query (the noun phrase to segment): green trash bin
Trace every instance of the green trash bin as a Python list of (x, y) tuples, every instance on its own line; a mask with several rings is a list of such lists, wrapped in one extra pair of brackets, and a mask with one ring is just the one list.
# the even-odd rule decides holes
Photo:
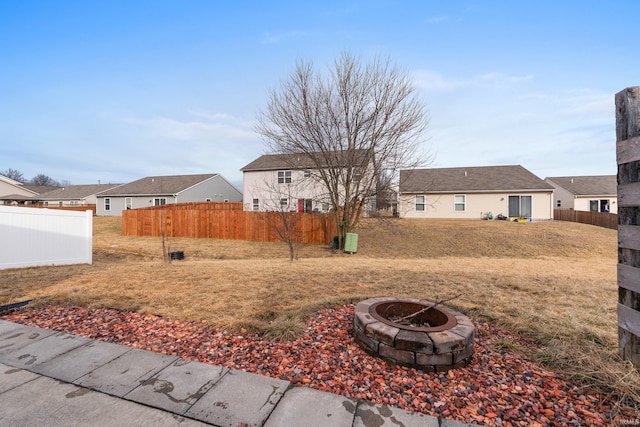
[(358, 234), (352, 233), (346, 233), (345, 237), (344, 248), (344, 252), (346, 253), (350, 253), (352, 254), (357, 252), (358, 236)]

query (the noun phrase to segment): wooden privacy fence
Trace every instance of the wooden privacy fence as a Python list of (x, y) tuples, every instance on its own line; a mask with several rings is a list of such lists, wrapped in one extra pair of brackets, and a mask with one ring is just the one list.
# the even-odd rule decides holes
[(615, 94), (616, 114), (616, 145), (618, 172), (618, 215), (619, 219), (618, 236), (618, 320), (619, 350), (622, 357), (640, 368), (640, 87), (632, 87)]
[(584, 211), (579, 211), (572, 209), (554, 209), (554, 220), (576, 222), (614, 229), (617, 229), (618, 225), (618, 217), (616, 214), (608, 213)]
[[(282, 226), (282, 212), (246, 212), (242, 210), (242, 203), (186, 203), (184, 204), (170, 204), (156, 207), (128, 210), (123, 211), (122, 220), (122, 233), (127, 236), (160, 236), (164, 233), (168, 237), (208, 238), (270, 242), (282, 241), (275, 229)], [(336, 231), (334, 216), (327, 214), (290, 212), (289, 224), (295, 227), (291, 234), (296, 236), (296, 242), (314, 244), (327, 244), (331, 242)]]

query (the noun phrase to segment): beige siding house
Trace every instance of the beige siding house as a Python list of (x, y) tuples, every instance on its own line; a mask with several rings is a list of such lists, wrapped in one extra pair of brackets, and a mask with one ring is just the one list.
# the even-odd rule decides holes
[(442, 168), (406, 170), (400, 172), (398, 213), (400, 217), (409, 218), (484, 219), (490, 217), (495, 218), (500, 215), (512, 218), (529, 218), (533, 220), (548, 220), (553, 218), (553, 187), (520, 165), (506, 166)]
[(28, 188), (20, 182), (16, 181), (4, 176), (0, 175), (0, 204), (28, 203), (37, 198), (38, 192)]
[(97, 194), (116, 187), (122, 184), (92, 184), (88, 185), (73, 185), (62, 187), (56, 189), (39, 195), (38, 198), (41, 203), (46, 206), (56, 206), (60, 207), (67, 206), (88, 206), (97, 204)]
[[(319, 176), (319, 170), (314, 162), (307, 154), (269, 154), (261, 156), (241, 169), (243, 173), (243, 202), (245, 211), (281, 211), (306, 212), (328, 212), (330, 208), (330, 197), (325, 185)], [(367, 172), (353, 168), (352, 173), (355, 181), (363, 179)], [(345, 155), (337, 154), (335, 158), (335, 164), (341, 164)], [(341, 194), (344, 187), (338, 187), (337, 193)], [(342, 173), (348, 168), (343, 168)]]
[(195, 202), (242, 202), (242, 193), (226, 180), (221, 174), (208, 174), (167, 176), (151, 176), (104, 191), (96, 195), (96, 215), (121, 216), (123, 210), (168, 204)]
[(581, 211), (606, 212), (617, 213), (617, 179), (616, 175), (602, 175), (600, 176), (579, 176), (557, 177), (547, 177), (545, 181), (555, 187), (554, 206), (559, 209), (564, 208), (572, 209)]

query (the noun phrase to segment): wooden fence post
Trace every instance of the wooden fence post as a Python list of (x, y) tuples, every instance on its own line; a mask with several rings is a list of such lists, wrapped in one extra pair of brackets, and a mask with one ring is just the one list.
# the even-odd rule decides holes
[(619, 351), (623, 359), (631, 361), (635, 366), (640, 366), (640, 86), (625, 88), (615, 95), (616, 115), (616, 145), (618, 172), (617, 176), (618, 184), (618, 319)]

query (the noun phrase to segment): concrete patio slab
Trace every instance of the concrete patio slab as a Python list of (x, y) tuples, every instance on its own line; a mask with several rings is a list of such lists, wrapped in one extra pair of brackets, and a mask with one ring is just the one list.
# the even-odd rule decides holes
[(304, 387), (293, 387), (286, 392), (263, 427), (274, 427), (285, 426), (298, 427), (352, 426), (356, 409), (357, 401), (349, 398)]
[(38, 372), (38, 366), (52, 359), (73, 349), (81, 346), (91, 341), (90, 339), (65, 333), (56, 333), (31, 343), (14, 352), (9, 356), (3, 357), (3, 362), (8, 363), (16, 367), (23, 368), (28, 367), (33, 368), (32, 371)]
[(9, 366), (4, 364), (0, 364), (0, 394), (25, 383), (39, 378), (39, 375), (22, 369)]
[(122, 397), (129, 393), (147, 379), (178, 359), (176, 356), (169, 356), (137, 349), (132, 349), (115, 359), (74, 381), (74, 384), (118, 396)]
[(253, 426), (262, 426), (265, 421), (289, 386), (289, 382), (248, 373), (241, 371), (228, 371), (216, 385), (193, 405), (184, 415), (222, 427), (236, 427), (240, 425)]
[(39, 340), (56, 333), (55, 331), (19, 325), (22, 327), (16, 328), (6, 327), (7, 322), (1, 321), (5, 331), (4, 333), (0, 334), (0, 362), (4, 361), (4, 355), (17, 350)]
[(438, 418), (414, 412), (410, 412), (393, 407), (377, 405), (369, 402), (361, 401), (358, 406), (354, 422), (352, 427), (366, 427), (375, 426), (380, 427), (387, 426), (391, 427), (404, 426), (441, 427)]
[(62, 354), (39, 365), (34, 371), (50, 377), (73, 383), (83, 376), (117, 358), (127, 352), (131, 351), (131, 348), (115, 344), (91, 340), (91, 341), (66, 353)]
[[(115, 427), (130, 426), (159, 427), (201, 427), (205, 424), (167, 412), (159, 411), (139, 404), (58, 381), (42, 376), (0, 394), (2, 409), (0, 413), (0, 426), (41, 426), (54, 427), (87, 426)], [(43, 392), (46, 393), (46, 398), (42, 398)]]
[(141, 382), (140, 386), (125, 396), (126, 399), (146, 404), (150, 406), (167, 409), (178, 414), (183, 414), (193, 405), (221, 379), (223, 375), (227, 373), (228, 369), (213, 365), (179, 359), (149, 378)]

